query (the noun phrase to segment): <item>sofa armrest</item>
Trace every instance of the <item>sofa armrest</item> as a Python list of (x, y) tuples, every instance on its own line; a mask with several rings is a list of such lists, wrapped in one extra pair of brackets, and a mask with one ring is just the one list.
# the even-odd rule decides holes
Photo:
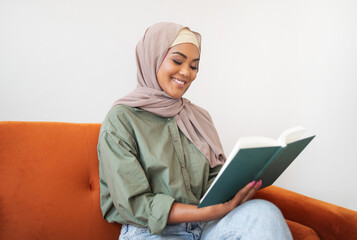
[(273, 203), (279, 207), (286, 219), (300, 223), (313, 229), (317, 232), (321, 239), (357, 239), (357, 212), (312, 198), (275, 186), (271, 186), (257, 192), (255, 198), (265, 199)]

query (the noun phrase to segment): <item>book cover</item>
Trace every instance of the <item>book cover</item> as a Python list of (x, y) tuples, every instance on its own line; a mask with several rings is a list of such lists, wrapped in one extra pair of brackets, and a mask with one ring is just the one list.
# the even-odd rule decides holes
[[(226, 202), (233, 198), (234, 195), (248, 183), (254, 180), (262, 180), (262, 188), (272, 185), (275, 181), (304, 149), (311, 141), (316, 136), (313, 136), (298, 140), (294, 139), (285, 142), (285, 144), (279, 145), (279, 143), (271, 144), (276, 146), (240, 148), (233, 150), (224, 167), (223, 167), (213, 183), (201, 200), (198, 206), (198, 208)], [(286, 135), (286, 131), (282, 135)]]

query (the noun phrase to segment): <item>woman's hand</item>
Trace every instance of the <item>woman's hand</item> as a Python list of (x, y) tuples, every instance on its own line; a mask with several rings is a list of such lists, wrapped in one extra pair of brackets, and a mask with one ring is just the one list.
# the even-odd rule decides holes
[(226, 215), (231, 211), (237, 207), (239, 205), (251, 199), (259, 189), (261, 186), (262, 182), (261, 180), (257, 182), (254, 181), (248, 184), (243, 188), (239, 191), (238, 191), (234, 197), (234, 198), (227, 202), (222, 204), (213, 205), (213, 206), (206, 207), (207, 215), (211, 218), (213, 218), (208, 221), (224, 217)]
[(171, 208), (168, 220), (168, 224), (173, 224), (185, 222), (197, 222), (202, 221), (206, 222), (222, 218), (239, 205), (251, 199), (261, 186), (262, 182), (261, 180), (257, 182), (254, 181), (248, 184), (237, 193), (234, 198), (227, 202), (226, 203), (214, 205), (202, 208), (197, 208), (197, 206), (178, 203), (174, 203)]

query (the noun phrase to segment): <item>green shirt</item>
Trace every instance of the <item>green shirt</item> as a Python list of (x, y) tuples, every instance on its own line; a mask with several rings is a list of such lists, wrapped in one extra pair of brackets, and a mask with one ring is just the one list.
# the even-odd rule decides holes
[(98, 148), (100, 184), (100, 200), (103, 217), (110, 222), (115, 222), (149, 228), (151, 234), (161, 234), (163, 229), (166, 225), (170, 209), (173, 202), (196, 205), (214, 179), (221, 167), (210, 168), (208, 160), (202, 154), (187, 138), (179, 129), (174, 118), (165, 118), (143, 110), (122, 105), (118, 105), (110, 110), (102, 124), (99, 137)]

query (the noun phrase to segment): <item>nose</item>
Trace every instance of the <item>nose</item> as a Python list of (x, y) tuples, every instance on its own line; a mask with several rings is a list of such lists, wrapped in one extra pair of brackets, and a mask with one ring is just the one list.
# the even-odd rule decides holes
[(179, 74), (186, 78), (186, 79), (189, 78), (190, 74), (190, 66), (186, 66), (186, 64), (182, 64), (184, 65), (181, 65), (181, 67), (179, 71)]

